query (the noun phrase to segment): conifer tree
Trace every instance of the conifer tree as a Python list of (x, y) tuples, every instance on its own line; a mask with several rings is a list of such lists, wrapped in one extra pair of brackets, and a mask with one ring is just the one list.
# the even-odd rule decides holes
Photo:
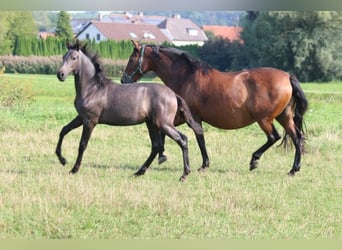
[(74, 37), (72, 29), (70, 22), (71, 18), (69, 14), (68, 13), (64, 11), (60, 11), (57, 18), (56, 35), (61, 38), (64, 39), (68, 39), (70, 40)]

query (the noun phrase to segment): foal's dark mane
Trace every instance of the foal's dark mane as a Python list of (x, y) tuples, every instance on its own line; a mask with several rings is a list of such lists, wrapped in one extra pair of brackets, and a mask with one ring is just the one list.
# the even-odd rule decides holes
[(213, 70), (213, 68), (210, 64), (192, 56), (189, 53), (176, 48), (167, 47), (154, 45), (150, 45), (153, 49), (153, 51), (157, 54), (157, 56), (160, 51), (166, 54), (168, 54), (172, 56), (176, 56), (178, 58), (182, 58), (187, 62), (190, 67), (190, 68), (193, 73), (199, 70), (205, 75), (209, 73)]
[(106, 77), (103, 66), (102, 66), (100, 61), (98, 52), (95, 52), (87, 48), (87, 47), (86, 43), (85, 45), (80, 47), (79, 49), (88, 57), (94, 66), (95, 68), (95, 74), (94, 79), (98, 81), (98, 83), (102, 85), (106, 85), (110, 83), (112, 83), (112, 81)]

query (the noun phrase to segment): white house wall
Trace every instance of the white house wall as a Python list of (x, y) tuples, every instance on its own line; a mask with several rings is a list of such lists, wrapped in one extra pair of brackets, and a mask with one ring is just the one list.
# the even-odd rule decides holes
[[(97, 42), (103, 41), (108, 39), (92, 24), (90, 24), (86, 29), (79, 34), (77, 38), (81, 40), (85, 40), (87, 39), (91, 40), (95, 39), (96, 43)], [(100, 39), (98, 40), (97, 38), (98, 34), (100, 35)], [(89, 38), (87, 38), (87, 33), (89, 36)]]
[(204, 42), (200, 41), (172, 41), (172, 44), (176, 46), (183, 46), (192, 45), (203, 46), (204, 44)]

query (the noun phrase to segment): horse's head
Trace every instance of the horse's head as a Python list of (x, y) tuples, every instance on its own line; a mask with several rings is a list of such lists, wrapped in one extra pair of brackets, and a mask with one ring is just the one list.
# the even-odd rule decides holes
[(68, 51), (66, 53), (63, 57), (63, 61), (61, 66), (60, 67), (57, 72), (57, 78), (61, 81), (65, 81), (67, 77), (70, 73), (74, 73), (78, 72), (80, 67), (80, 63), (81, 49), (83, 48), (80, 42), (76, 41), (77, 42), (73, 45), (72, 45), (67, 42), (67, 47)]
[(134, 44), (134, 49), (130, 57), (121, 79), (121, 83), (133, 83), (137, 81), (142, 77), (144, 73), (148, 71), (147, 66), (146, 59), (144, 62), (145, 56), (145, 50), (146, 46), (132, 40), (133, 46)]

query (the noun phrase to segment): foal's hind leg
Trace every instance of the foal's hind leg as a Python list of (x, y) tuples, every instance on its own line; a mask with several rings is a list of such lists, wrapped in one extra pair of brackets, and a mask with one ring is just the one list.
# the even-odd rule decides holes
[(267, 136), (267, 142), (256, 151), (252, 154), (252, 157), (250, 163), (250, 169), (251, 171), (256, 168), (257, 168), (258, 161), (264, 152), (273, 145), (276, 141), (280, 139), (280, 136), (274, 126), (273, 123), (268, 123), (268, 124), (260, 122), (259, 123), (260, 126), (266, 134)]
[(178, 131), (173, 127), (169, 125), (167, 125), (162, 128), (167, 135), (172, 139), (177, 142), (177, 144), (181, 147), (183, 156), (183, 163), (184, 169), (183, 174), (180, 178), (179, 180), (182, 181), (184, 181), (189, 173), (190, 173), (189, 161), (188, 152), (188, 147), (187, 138), (185, 135)]
[(160, 150), (161, 146), (161, 142), (160, 131), (156, 125), (152, 123), (147, 122), (146, 124), (149, 132), (149, 134), (151, 141), (151, 152), (149, 156), (142, 166), (140, 168), (135, 174), (137, 176), (143, 175), (151, 164), (154, 159)]

